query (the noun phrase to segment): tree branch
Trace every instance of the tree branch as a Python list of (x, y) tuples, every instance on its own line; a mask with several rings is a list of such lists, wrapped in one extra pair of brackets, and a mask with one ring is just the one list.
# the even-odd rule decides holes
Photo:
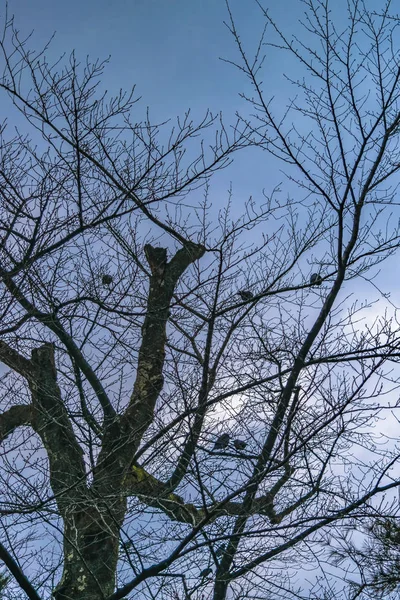
[(4, 562), (4, 563), (12, 574), (19, 585), (24, 591), (30, 600), (42, 600), (17, 563), (11, 555), (4, 546), (0, 542), (0, 560)]
[(33, 407), (30, 403), (29, 405), (14, 405), (3, 413), (0, 413), (0, 442), (7, 438), (13, 431), (19, 427), (33, 424), (32, 423), (33, 415)]

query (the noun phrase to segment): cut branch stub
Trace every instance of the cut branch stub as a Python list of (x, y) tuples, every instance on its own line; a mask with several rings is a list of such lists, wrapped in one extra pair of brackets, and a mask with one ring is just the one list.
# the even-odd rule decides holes
[(144, 248), (145, 254), (153, 275), (157, 275), (162, 276), (165, 270), (167, 262), (167, 249), (159, 247), (154, 247), (147, 243)]

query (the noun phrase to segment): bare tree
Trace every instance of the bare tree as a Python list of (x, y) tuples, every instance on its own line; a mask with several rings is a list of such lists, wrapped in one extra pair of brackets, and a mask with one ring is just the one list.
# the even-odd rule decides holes
[[(252, 59), (246, 52), (228, 6), (229, 26), (240, 53), (239, 69), (246, 75), (254, 91), (243, 94), (255, 110), (229, 130), (210, 113), (196, 125), (188, 113), (171, 128), (133, 120), (136, 104), (133, 93), (110, 99), (98, 89), (104, 63), (79, 65), (73, 54), (66, 66), (48, 64), (46, 52), (32, 53), (8, 20), (1, 41), (4, 70), (0, 85), (18, 118), (23, 117), (27, 134), (9, 133), (4, 123), (0, 147), (1, 239), (0, 361), (8, 368), (1, 377), (2, 521), (0, 557), (21, 589), (33, 600), (53, 591), (55, 600), (117, 600), (121, 598), (306, 598), (305, 578), (296, 577), (296, 568), (319, 563), (323, 536), (345, 521), (369, 519), (375, 498), (400, 485), (392, 470), (398, 463), (399, 449), (391, 440), (375, 439), (373, 426), (397, 407), (400, 326), (393, 315), (382, 313), (364, 326), (363, 317), (379, 289), (374, 279), (379, 265), (398, 251), (400, 243), (396, 196), (400, 154), (397, 141), (400, 122), (398, 52), (394, 35), (398, 24), (387, 3), (378, 15), (359, 2), (349, 2), (347, 30), (337, 33), (326, 2), (308, 0), (305, 25), (317, 44), (285, 36), (260, 4), (270, 32), (269, 46), (290, 52), (308, 77), (298, 83), (301, 99), (291, 102), (283, 117), (276, 115), (260, 81), (264, 37)], [(252, 144), (283, 162), (298, 191), (297, 200), (282, 200), (280, 190), (244, 203), (242, 217), (232, 217), (233, 191), (226, 206), (212, 207), (210, 176), (229, 163), (235, 152)], [(367, 301), (351, 300), (352, 285), (362, 282)]]

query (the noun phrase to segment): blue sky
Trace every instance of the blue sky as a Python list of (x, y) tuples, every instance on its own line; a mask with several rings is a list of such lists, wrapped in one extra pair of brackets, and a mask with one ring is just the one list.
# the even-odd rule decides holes
[[(87, 55), (93, 60), (111, 57), (101, 86), (113, 95), (136, 84), (136, 96), (142, 99), (136, 106), (133, 120), (140, 122), (144, 117), (149, 106), (151, 120), (156, 123), (181, 116), (190, 108), (194, 121), (200, 121), (208, 108), (216, 113), (222, 111), (226, 125), (234, 124), (236, 110), (245, 113), (248, 109), (238, 92), (249, 91), (249, 86), (243, 74), (219, 58), (238, 60), (238, 54), (232, 37), (222, 22), (229, 19), (225, 0), (72, 0), (65, 2), (54, 0), (9, 0), (9, 12), (15, 15), (15, 23), (22, 37), (35, 30), (28, 46), (36, 50), (41, 49), (55, 31), (55, 38), (46, 54), (50, 62), (54, 61), (62, 54), (75, 50), (77, 58), (85, 62)], [(211, 188), (211, 198), (219, 207), (227, 201), (229, 187), (232, 182), (234, 203), (239, 211), (250, 195), (257, 201), (263, 201), (262, 189), (268, 196), (281, 181), (281, 199), (285, 200), (288, 195), (298, 199), (299, 192), (295, 185), (287, 181), (280, 170), (286, 166), (258, 149), (248, 149), (235, 155), (234, 165), (216, 177)], [(275, 115), (281, 113), (298, 90), (285, 79), (286, 71), (299, 78), (302, 74), (293, 58), (269, 47), (262, 74), (265, 99), (275, 98), (272, 105)], [(230, 5), (244, 45), (250, 54), (256, 49), (264, 24), (262, 13), (255, 0), (231, 0)], [(305, 4), (300, 0), (260, 0), (287, 33), (305, 35), (298, 22), (304, 16)], [(346, 22), (346, 0), (331, 2), (338, 28)], [(7, 116), (4, 95), (0, 95), (0, 115)], [(297, 120), (296, 127), (308, 127)], [(269, 28), (267, 40), (272, 35)]]
[[(228, 124), (233, 122), (235, 111), (245, 107), (238, 94), (247, 87), (243, 76), (231, 66), (221, 61), (219, 57), (235, 60), (237, 55), (233, 40), (222, 22), (228, 18), (224, 0), (72, 0), (65, 2), (54, 0), (9, 0), (9, 11), (15, 14), (15, 23), (23, 37), (33, 29), (34, 33), (30, 46), (34, 49), (41, 49), (54, 31), (56, 36), (47, 55), (51, 62), (64, 52), (67, 56), (74, 49), (77, 57), (84, 61), (87, 55), (93, 60), (111, 55), (111, 61), (106, 70), (103, 86), (113, 95), (136, 84), (136, 95), (143, 98), (137, 106), (137, 120), (142, 120), (149, 105), (153, 120), (157, 122), (183, 114), (188, 108), (192, 109), (194, 118), (200, 119), (208, 108), (215, 112), (222, 111)], [(234, 166), (218, 177), (218, 185), (212, 189), (215, 201), (222, 195), (222, 202), (228, 198), (227, 191), (231, 180), (236, 199), (241, 203), (251, 195), (260, 198), (263, 187), (269, 194), (276, 183), (285, 179), (273, 166), (273, 162), (265, 153), (249, 150), (236, 156)], [(270, 53), (264, 69), (264, 87), (280, 109), (286, 104), (289, 95), (296, 92), (285, 80), (283, 74), (290, 61), (289, 57), (276, 52)], [(261, 11), (254, 0), (232, 0), (231, 5), (239, 31), (249, 52), (256, 47), (263, 24)], [(300, 0), (265, 0), (264, 4), (288, 31), (293, 32), (299, 29), (297, 22), (305, 7)], [(294, 189), (284, 182), (282, 186), (282, 197)], [(377, 314), (372, 309), (371, 323)], [(0, 95), (0, 113), (4, 100)]]
[[(29, 46), (33, 49), (41, 49), (55, 31), (56, 35), (46, 56), (52, 61), (64, 53), (68, 56), (73, 49), (80, 60), (112, 57), (103, 81), (103, 87), (113, 94), (136, 85), (136, 95), (143, 99), (136, 106), (138, 122), (143, 118), (148, 106), (154, 123), (181, 115), (190, 107), (194, 118), (200, 119), (208, 108), (215, 112), (222, 111), (226, 124), (232, 124), (237, 110), (246, 111), (245, 103), (239, 96), (239, 92), (249, 92), (249, 87), (243, 74), (232, 66), (221, 61), (220, 57), (237, 60), (238, 54), (232, 37), (222, 22), (228, 18), (225, 0), (70, 0), (66, 2), (55, 0), (9, 0), (9, 12), (15, 15), (15, 23), (22, 37), (34, 29)], [(272, 158), (256, 150), (249, 150), (239, 154), (235, 161), (235, 167), (223, 175), (223, 190), (226, 191), (231, 180), (234, 191), (243, 200), (251, 195), (260, 196), (263, 187), (269, 194), (276, 184), (284, 180)], [(298, 65), (286, 54), (269, 48), (262, 72), (266, 99), (273, 98), (275, 111), (282, 111), (298, 90), (288, 83), (284, 75), (287, 71), (296, 77), (301, 75)], [(264, 25), (264, 19), (256, 0), (231, 0), (230, 5), (244, 45), (250, 56), (256, 47)], [(262, 4), (289, 35), (296, 33), (304, 36), (304, 30), (297, 21), (304, 16), (305, 6), (301, 0), (261, 0)], [(335, 21), (339, 26), (346, 21), (345, 0), (331, 2), (335, 15)], [(284, 197), (290, 190), (286, 181), (283, 191)], [(267, 40), (274, 34), (269, 28)], [(0, 95), (0, 113), (2, 107), (3, 99)]]
[[(232, 66), (221, 61), (220, 56), (235, 61), (238, 57), (234, 42), (223, 22), (229, 18), (224, 0), (71, 0), (64, 2), (54, 0), (9, 0), (9, 12), (15, 14), (15, 23), (22, 37), (35, 30), (29, 45), (32, 49), (41, 49), (55, 31), (56, 35), (47, 54), (50, 63), (64, 53), (68, 56), (72, 49), (83, 62), (88, 55), (93, 61), (111, 56), (110, 65), (106, 68), (103, 86), (113, 95), (136, 84), (136, 95), (143, 99), (135, 107), (138, 121), (145, 117), (147, 106), (154, 123), (181, 115), (190, 107), (194, 119), (200, 120), (208, 108), (215, 112), (222, 110), (226, 124), (233, 123), (236, 110), (246, 110), (244, 102), (239, 96), (239, 92), (249, 89), (243, 75)], [(273, 159), (264, 152), (251, 149), (235, 155), (234, 165), (220, 174), (211, 190), (211, 199), (220, 205), (227, 201), (230, 182), (233, 187), (234, 198), (239, 210), (250, 195), (262, 201), (262, 188), (269, 195), (277, 183), (283, 181), (281, 198), (298, 193), (294, 186), (286, 181)], [(284, 75), (294, 64), (288, 55), (269, 49), (262, 76), (266, 98), (273, 97), (275, 110), (282, 111), (297, 90), (286, 81)], [(242, 40), (249, 53), (256, 48), (264, 22), (260, 9), (255, 0), (231, 0), (230, 5)], [(263, 6), (269, 9), (276, 20), (289, 34), (304, 34), (297, 21), (303, 17), (305, 7), (301, 0), (262, 0)], [(337, 26), (346, 24), (345, 0), (332, 2)], [(6, 117), (4, 95), (0, 95), (0, 114)], [(357, 282), (358, 290), (363, 288), (364, 282)], [(396, 283), (391, 281), (391, 287), (396, 292)], [(377, 313), (372, 310), (371, 323)], [(298, 68), (293, 72), (297, 77), (300, 72)]]
[[(72, 49), (83, 63), (88, 55), (93, 60), (111, 57), (102, 85), (113, 95), (136, 84), (136, 95), (143, 99), (135, 107), (138, 113), (133, 119), (139, 121), (145, 117), (147, 106), (154, 123), (181, 115), (190, 107), (194, 119), (200, 120), (207, 109), (223, 112), (226, 124), (233, 123), (236, 110), (247, 110), (238, 92), (250, 90), (244, 77), (238, 70), (222, 61), (220, 57), (237, 60), (238, 54), (232, 37), (222, 22), (229, 19), (225, 0), (73, 0), (66, 2), (54, 0), (9, 0), (9, 13), (15, 15), (15, 24), (23, 37), (34, 30), (29, 47), (39, 51), (55, 31), (55, 37), (47, 54), (50, 63), (64, 53), (68, 56)], [(269, 195), (277, 183), (282, 181), (281, 198), (286, 198), (288, 194), (296, 197), (298, 192), (279, 170), (284, 167), (264, 152), (251, 149), (235, 155), (233, 166), (219, 174), (211, 190), (211, 198), (219, 207), (227, 201), (230, 182), (233, 187), (233, 198), (239, 210), (250, 195), (262, 202), (262, 188)], [(288, 71), (297, 78), (301, 72), (289, 56), (268, 48), (268, 53), (262, 74), (266, 98), (273, 98), (275, 111), (282, 111), (297, 90), (285, 80), (284, 74)], [(250, 54), (256, 47), (265, 22), (256, 0), (231, 0), (230, 5), (244, 45)], [(303, 17), (305, 6), (301, 0), (260, 0), (284, 30), (290, 34), (305, 35), (298, 22)], [(338, 27), (346, 24), (345, 0), (331, 3)], [(357, 280), (358, 299), (364, 300), (364, 292), (379, 297), (365, 282)], [(383, 311), (382, 302), (371, 309), (369, 322), (373, 323), (375, 316)], [(381, 279), (386, 284), (391, 271), (385, 262)], [(4, 95), (0, 95), (0, 114), (6, 116)], [(389, 281), (394, 297), (398, 295), (397, 283)], [(350, 281), (344, 295), (354, 286)], [(393, 265), (396, 259), (387, 261)]]
[[(237, 54), (233, 39), (222, 22), (228, 18), (225, 0), (76, 0), (65, 2), (46, 0), (9, 0), (9, 11), (15, 15), (16, 25), (22, 35), (35, 30), (30, 46), (35, 49), (41, 49), (54, 31), (56, 36), (47, 55), (51, 60), (74, 49), (77, 57), (84, 61), (87, 55), (93, 60), (111, 55), (111, 61), (102, 84), (112, 94), (136, 84), (136, 95), (143, 99), (137, 106), (139, 120), (144, 117), (147, 105), (155, 122), (182, 115), (189, 107), (195, 117), (200, 118), (208, 108), (215, 112), (222, 111), (227, 124), (233, 122), (236, 110), (243, 108), (245, 103), (238, 96), (246, 87), (246, 80), (235, 68), (221, 61), (220, 57), (236, 60)], [(225, 191), (231, 180), (237, 193), (243, 195), (259, 194), (264, 186), (268, 193), (282, 176), (272, 177), (276, 170), (271, 169), (265, 154), (251, 151), (241, 154), (235, 162), (235, 168), (223, 177)], [(251, 0), (232, 0), (231, 6), (241, 35), (246, 46), (250, 50), (256, 47), (263, 24), (260, 8)], [(282, 73), (287, 57), (273, 52), (265, 66), (265, 81), (271, 81), (271, 94), (281, 105), (289, 90)], [(279, 3), (269, 0), (265, 4), (279, 21), (292, 31), (298, 28), (297, 21), (305, 9), (300, 0), (287, 0)]]
[[(41, 46), (53, 31), (58, 32), (52, 48), (53, 55), (76, 48), (77, 56), (105, 57), (112, 54), (112, 67), (107, 75), (107, 85), (111, 88), (128, 87), (133, 83), (137, 83), (139, 95), (161, 115), (171, 116), (191, 106), (195, 110), (207, 107), (230, 110), (237, 104), (238, 78), (232, 69), (218, 60), (219, 56), (232, 56), (234, 50), (229, 33), (222, 23), (227, 14), (224, 0), (116, 0), (112, 2), (103, 0), (72, 0), (68, 2), (11, 0), (9, 7), (16, 16), (16, 22), (21, 31), (35, 30), (35, 40)], [(241, 33), (246, 41), (256, 42), (262, 21), (259, 8), (254, 1), (233, 0), (232, 5)], [(288, 27), (287, 14), (291, 16), (291, 22), (295, 23), (298, 15), (303, 11), (300, 0), (286, 0), (280, 12)]]

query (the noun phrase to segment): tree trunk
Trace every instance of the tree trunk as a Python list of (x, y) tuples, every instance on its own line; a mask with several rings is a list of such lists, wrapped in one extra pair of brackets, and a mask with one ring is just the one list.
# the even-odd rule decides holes
[(62, 578), (54, 593), (54, 599), (59, 600), (103, 600), (113, 593), (115, 589), (119, 544), (119, 531), (122, 524), (126, 508), (126, 500), (122, 498), (115, 498), (106, 502), (90, 502), (83, 508), (78, 507), (74, 512), (64, 518), (64, 568)]

